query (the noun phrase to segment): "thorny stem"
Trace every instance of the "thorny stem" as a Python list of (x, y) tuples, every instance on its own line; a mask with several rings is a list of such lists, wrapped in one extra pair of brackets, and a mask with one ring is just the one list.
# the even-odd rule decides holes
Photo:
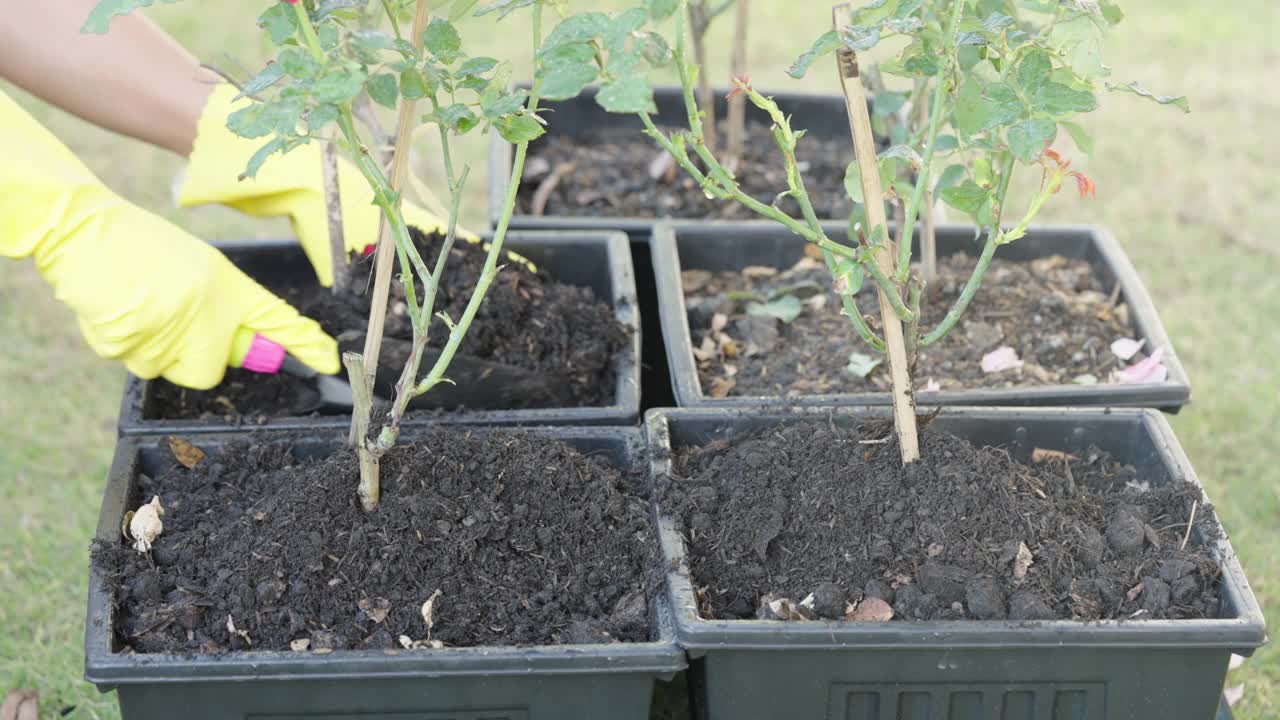
[[(861, 262), (879, 287), (885, 294), (897, 318), (904, 323), (912, 323), (916, 318), (915, 314), (910, 310), (903, 301), (899, 289), (874, 259), (875, 258), (867, 257)], [(883, 235), (883, 230), (878, 229), (871, 234), (873, 238)]]
[[(855, 295), (851, 293), (840, 293), (839, 296), (841, 300), (844, 313), (849, 319), (856, 332), (870, 347), (879, 352), (884, 352), (886, 348), (883, 340), (875, 334), (866, 323), (865, 319), (857, 307)], [(828, 251), (823, 251), (823, 256), (830, 273), (835, 276), (837, 272), (837, 264), (833, 255)]]
[[(934, 92), (924, 154), (910, 202), (907, 206), (906, 215), (903, 227), (899, 229), (899, 254), (896, 278), (899, 284), (906, 282), (910, 269), (912, 238), (914, 227), (924, 195), (925, 188), (931, 183), (931, 167), (942, 117), (950, 65), (939, 74)], [(954, 0), (947, 30), (947, 58), (953, 58), (959, 22), (966, 2), (962, 0)]]
[(924, 282), (917, 276), (913, 274), (908, 281), (908, 305), (914, 316), (912, 320), (904, 325), (904, 340), (910, 373), (914, 377), (920, 340), (919, 328), (921, 299), (925, 288)]
[(1006, 152), (1002, 163), (1000, 184), (996, 200), (996, 216), (992, 225), (988, 230), (987, 238), (977, 264), (956, 302), (936, 328), (923, 337), (920, 341), (921, 346), (929, 346), (941, 339), (955, 326), (976, 294), (997, 248), (1002, 242), (1001, 218), (1004, 203), (1012, 175), (1015, 158), (1011, 152)]
[(363, 369), (363, 359), (359, 353), (345, 352), (341, 358), (351, 380), (353, 403), (353, 433), (358, 444), (361, 481), (357, 491), (365, 511), (372, 511), (377, 505), (380, 497), (379, 468), (379, 457), (368, 450), (366, 444), (372, 410), (372, 392), (368, 378)]

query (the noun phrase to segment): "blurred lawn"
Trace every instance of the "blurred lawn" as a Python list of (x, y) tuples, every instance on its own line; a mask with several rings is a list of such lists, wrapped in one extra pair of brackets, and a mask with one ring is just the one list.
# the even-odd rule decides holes
[[(1194, 380), (1195, 404), (1174, 421), (1179, 435), (1216, 502), (1272, 624), (1280, 617), (1280, 471), (1273, 463), (1280, 404), (1280, 245), (1272, 234), (1280, 225), (1280, 150), (1274, 141), (1280, 98), (1266, 89), (1280, 57), (1272, 32), (1280, 26), (1280, 3), (1270, 0), (1206, 3), (1195, 0), (1125, 0), (1128, 19), (1109, 42), (1108, 58), (1119, 80), (1137, 79), (1153, 90), (1189, 94), (1195, 113), (1186, 115), (1115, 95), (1086, 123), (1098, 139), (1094, 158), (1077, 160), (1099, 183), (1098, 199), (1085, 203), (1064, 195), (1051, 206), (1045, 221), (1102, 223), (1112, 228), (1137, 265)], [(86, 552), (110, 451), (123, 370), (85, 351), (72, 316), (55, 301), (30, 264), (0, 261), (0, 337), (7, 338), (0, 362), (0, 502), (7, 520), (0, 542), (0, 688), (38, 688), (46, 714), (75, 705), (70, 717), (116, 718), (114, 696), (101, 696), (81, 679)], [(180, 161), (164, 152), (111, 135), (36, 102), (0, 82), (119, 192), (210, 239), (286, 234), (285, 223), (251, 221), (224, 209), (172, 210), (169, 188)], [(266, 0), (160, 6), (150, 14), (204, 60), (229, 68), (228, 52), (254, 66), (265, 50), (253, 23)], [(754, 14), (753, 76), (758, 86), (837, 92), (834, 74), (817, 70), (801, 84), (784, 77), (785, 66), (829, 20), (824, 2), (803, 13), (794, 1), (758, 0)], [(1230, 684), (1246, 684), (1236, 717), (1259, 720), (1280, 715), (1280, 653), (1268, 647), (1232, 675)], [(482, 37), (468, 37), (469, 48), (504, 58), (522, 58), (529, 48), (520, 20), (512, 19)], [(484, 142), (477, 138), (463, 148), (474, 169), (467, 217), (478, 226), (484, 217)], [(416, 163), (421, 174), (432, 176), (430, 146), (423, 146)], [(729, 25), (722, 22), (714, 32), (723, 38)], [(713, 76), (727, 76), (722, 63)], [(617, 7), (617, 0), (592, 4)]]

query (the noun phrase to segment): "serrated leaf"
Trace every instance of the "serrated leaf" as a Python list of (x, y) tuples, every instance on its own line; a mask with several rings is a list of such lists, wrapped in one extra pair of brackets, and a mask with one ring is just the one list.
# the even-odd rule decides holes
[(339, 110), (337, 106), (330, 104), (323, 104), (312, 108), (307, 114), (308, 134), (315, 135), (326, 126), (337, 120), (339, 114)]
[(601, 12), (588, 12), (569, 16), (558, 24), (547, 37), (543, 44), (543, 48), (552, 48), (559, 45), (585, 43), (604, 35), (611, 23), (609, 16)]
[(1072, 113), (1091, 112), (1097, 108), (1097, 100), (1091, 92), (1081, 90), (1077, 90), (1058, 82), (1048, 82), (1036, 93), (1032, 102), (1034, 110), (1054, 116), (1060, 116)]
[(572, 44), (555, 47), (543, 57), (543, 67), (540, 73), (543, 81), (541, 88), (543, 97), (549, 100), (565, 100), (576, 96), (588, 85), (598, 78), (598, 67), (595, 62), (595, 53), (588, 44)]
[(499, 119), (493, 124), (502, 138), (513, 144), (532, 141), (545, 133), (543, 126), (533, 116), (526, 114), (510, 115)]
[(418, 100), (431, 94), (432, 88), (423, 73), (417, 69), (413, 68), (401, 72), (399, 78), (399, 87), (400, 93), (406, 100)]
[(238, 100), (244, 97), (254, 95), (270, 87), (284, 77), (285, 71), (282, 65), (277, 62), (272, 62), (256, 75), (244, 84), (234, 99)]
[[(282, 44), (298, 32), (298, 20), (294, 11), (284, 2), (273, 2), (259, 17), (258, 22), (268, 33), (273, 43)], [(176, 0), (165, 0), (171, 2)]]
[(873, 370), (881, 364), (882, 359), (873, 357), (860, 352), (852, 352), (849, 357), (849, 360), (846, 366), (846, 371), (856, 376), (864, 379), (870, 375)]
[(489, 71), (496, 67), (498, 63), (496, 59), (489, 57), (472, 57), (463, 62), (454, 73), (454, 76), (458, 78), (480, 75)]
[[(154, 4), (154, 0), (99, 0), (92, 10), (81, 28), (81, 33), (103, 34), (107, 32), (111, 21), (114, 17), (127, 14), (140, 7), (149, 7)], [(165, 3), (173, 3), (179, 0), (159, 0)]]
[(615, 79), (601, 86), (596, 98), (598, 104), (609, 112), (626, 113), (656, 113), (656, 107), (653, 96), (653, 90), (648, 81), (643, 75), (635, 74)]
[(503, 19), (516, 10), (534, 5), (538, 0), (498, 0), (477, 10), (474, 14), (477, 17), (496, 12), (499, 13), (499, 20)]
[(254, 178), (267, 159), (273, 154), (282, 150), (284, 145), (283, 139), (279, 137), (275, 137), (258, 149), (250, 158), (247, 163), (244, 171), (239, 176), (240, 180)]
[(984, 86), (975, 78), (971, 77), (961, 88), (956, 101), (955, 110), (955, 118), (956, 128), (966, 135), (976, 134), (993, 128), (1011, 124), (1021, 118), (1027, 110), (1012, 88), (1002, 83), (994, 83)]
[(798, 79), (803, 77), (814, 62), (823, 57), (832, 53), (842, 46), (843, 42), (836, 31), (832, 30), (824, 33), (814, 42), (812, 46), (801, 55), (797, 59), (787, 71), (790, 76)]
[(959, 184), (945, 189), (941, 192), (942, 200), (955, 209), (970, 215), (976, 214), (984, 202), (988, 200), (991, 194), (989, 190), (980, 186), (971, 180), (965, 180)]
[(648, 21), (648, 14), (643, 8), (632, 8), (615, 16), (603, 34), (604, 47), (611, 53), (619, 53), (626, 50), (626, 41)]
[(317, 27), (317, 36), (319, 40), (321, 48), (326, 51), (330, 51), (336, 48), (339, 42), (339, 32), (337, 27), (332, 23), (325, 23)]
[(479, 120), (475, 114), (465, 103), (457, 103), (441, 108), (435, 113), (435, 117), (440, 124), (459, 133), (467, 132), (478, 124)]
[(655, 20), (662, 20), (672, 15), (678, 6), (678, 0), (646, 0), (645, 4), (649, 14)]
[(936, 138), (935, 145), (935, 153), (944, 154), (952, 152), (960, 148), (959, 141), (954, 135), (946, 134), (941, 134)]
[(903, 160), (907, 162), (913, 167), (919, 167), (923, 161), (919, 153), (912, 147), (908, 145), (894, 145), (878, 154), (881, 162), (891, 159)]
[(358, 70), (352, 71), (342, 70), (335, 72), (331, 72), (319, 78), (312, 87), (312, 93), (316, 100), (323, 103), (340, 104), (349, 101), (357, 96), (363, 88), (366, 78), (364, 72)]
[(1115, 92), (1126, 92), (1146, 98), (1162, 105), (1172, 105), (1181, 109), (1186, 113), (1190, 112), (1189, 102), (1186, 96), (1174, 96), (1156, 95), (1135, 81), (1124, 85), (1106, 83), (1107, 90)]
[(1107, 76), (1110, 72), (1101, 61), (1101, 39), (1099, 29), (1087, 15), (1080, 15), (1074, 18), (1057, 23), (1050, 34), (1050, 42), (1062, 52), (1073, 72), (1078, 76), (1088, 80)]
[(295, 47), (286, 47), (279, 53), (278, 63), (286, 74), (299, 79), (309, 79), (315, 77), (320, 72), (320, 66), (311, 55), (307, 52)]
[(394, 75), (386, 73), (380, 73), (369, 78), (366, 87), (369, 96), (374, 102), (394, 110), (397, 106), (397, 101), (399, 96), (397, 79)]
[(673, 53), (671, 47), (663, 36), (651, 31), (643, 34), (639, 41), (640, 49), (644, 58), (652, 67), (660, 68), (670, 64), (673, 58)]
[(838, 262), (832, 273), (837, 293), (844, 295), (855, 295), (859, 293), (863, 284), (865, 270), (860, 262), (850, 258), (846, 258)]
[(312, 17), (314, 21), (318, 22), (323, 19), (336, 12), (347, 9), (355, 8), (363, 3), (356, 0), (324, 0), (318, 4)]
[(395, 48), (395, 38), (384, 31), (373, 29), (361, 29), (352, 33), (352, 38), (355, 44), (369, 51), (388, 50)]
[(844, 46), (859, 52), (868, 50), (876, 46), (881, 38), (881, 27), (877, 26), (851, 26), (841, 33), (841, 40)]
[(1059, 123), (1068, 133), (1077, 147), (1087, 155), (1092, 155), (1094, 147), (1094, 143), (1093, 139), (1085, 129), (1080, 125), (1076, 123), (1067, 121), (1063, 121)]
[(490, 93), (481, 98), (481, 109), (485, 116), (491, 120), (495, 120), (503, 116), (519, 112), (524, 106), (528, 95), (527, 91), (520, 89), (509, 92), (502, 92)]
[(860, 166), (856, 160), (849, 163), (847, 167), (844, 182), (847, 195), (854, 203), (861, 204), (865, 202), (861, 181)]
[(226, 123), (229, 130), (240, 137), (251, 139), (262, 137), (272, 133), (274, 128), (267, 111), (267, 104), (260, 102), (253, 103), (230, 114)]
[(874, 116), (885, 117), (896, 113), (903, 108), (908, 98), (908, 93), (885, 90), (875, 94), (872, 104), (872, 112)]
[(1057, 130), (1057, 123), (1052, 120), (1039, 119), (1023, 120), (1009, 127), (1007, 137), (1011, 151), (1022, 161), (1028, 163), (1033, 162), (1042, 155), (1046, 146), (1056, 138)]
[(793, 295), (785, 295), (766, 303), (753, 302), (747, 305), (747, 314), (755, 316), (772, 317), (789, 324), (799, 316), (803, 309), (803, 305), (799, 299)]
[(982, 25), (985, 31), (992, 33), (997, 33), (1010, 26), (1016, 25), (1016, 19), (997, 11), (992, 13), (982, 20)]
[(935, 198), (940, 197), (943, 190), (957, 185), (965, 178), (967, 171), (965, 166), (961, 164), (952, 164), (943, 170), (936, 183), (934, 189)]
[(1099, 5), (1105, 20), (1112, 26), (1118, 25), (1125, 17), (1123, 10), (1116, 3), (1109, 0), (1100, 0)]
[(1014, 69), (1012, 75), (1013, 82), (1027, 97), (1032, 97), (1048, 82), (1052, 67), (1052, 62), (1047, 52), (1037, 49), (1029, 52), (1018, 64)]
[(457, 52), (461, 47), (461, 38), (457, 30), (447, 19), (440, 17), (434, 17), (430, 22), (427, 28), (423, 31), (422, 42), (423, 47), (436, 56), (441, 56)]

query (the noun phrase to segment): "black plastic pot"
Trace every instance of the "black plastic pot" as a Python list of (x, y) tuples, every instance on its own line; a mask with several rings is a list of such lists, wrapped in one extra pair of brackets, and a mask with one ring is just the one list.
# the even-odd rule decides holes
[[(676, 402), (679, 407), (729, 407), (772, 405), (886, 405), (891, 401), (887, 391), (793, 396), (738, 396), (714, 398), (704, 393), (698, 377), (681, 278), (682, 270), (730, 271), (753, 265), (789, 268), (802, 256), (805, 241), (781, 227), (750, 223), (662, 223), (654, 228), (652, 251), (661, 322)], [(1146, 339), (1149, 347), (1164, 347), (1164, 362), (1169, 371), (1166, 382), (1141, 385), (1058, 385), (954, 391), (916, 392), (917, 403), (926, 405), (1075, 406), (1152, 407), (1176, 413), (1190, 398), (1190, 383), (1145, 287), (1121, 247), (1104, 228), (1085, 226), (1045, 226), (1033, 228), (1027, 236), (998, 250), (998, 257), (1026, 261), (1054, 254), (1088, 260), (1104, 286), (1120, 285), (1120, 298), (1128, 306), (1137, 337)], [(936, 230), (939, 256), (962, 252), (976, 254), (979, 250), (972, 227), (942, 225)], [(825, 231), (833, 237), (845, 237), (846, 225), (833, 223)]]
[[(1216, 620), (1071, 622), (953, 621), (866, 623), (830, 622), (707, 621), (699, 617), (683, 541), (668, 516), (659, 524), (680, 645), (689, 653), (695, 702), (704, 718), (735, 720), (821, 718), (968, 720), (1211, 720), (1217, 711), (1231, 653), (1249, 655), (1265, 641), (1264, 617), (1224, 534), (1215, 543), (1222, 564), (1220, 614)], [(1078, 452), (1093, 443), (1136, 467), (1146, 481), (1199, 483), (1164, 416), (1153, 410), (1054, 409), (944, 409), (933, 425), (981, 444), (1012, 446), (1012, 451), (1028, 453), (1036, 447)], [(848, 423), (867, 416), (888, 417), (887, 408), (726, 409), (651, 410), (646, 416), (654, 477), (670, 472), (669, 450), (729, 438), (775, 424), (802, 421)]]
[[(337, 651), (327, 654), (255, 651), (210, 655), (121, 654), (113, 641), (113, 602), (104, 576), (91, 568), (86, 629), (86, 678), (102, 691), (117, 690), (123, 720), (223, 720), (227, 718), (349, 720), (533, 720), (548, 718), (643, 720), (648, 718), (655, 679), (668, 679), (685, 667), (684, 655), (675, 644), (673, 624), (663, 596), (651, 605), (652, 641), (643, 643), (525, 647), (484, 647), (407, 651)], [(119, 542), (125, 508), (136, 506), (134, 479), (141, 473), (154, 473), (172, 457), (161, 438), (127, 437), (118, 441), (104, 496), (96, 538), (101, 542)], [(622, 468), (642, 462), (643, 443), (638, 428), (539, 428), (534, 431), (569, 443), (585, 453), (601, 454)], [(296, 434), (270, 432), (261, 437), (288, 441), (298, 457), (325, 455), (346, 441), (344, 432)], [(209, 453), (239, 434), (192, 437), (197, 445)]]
[[(588, 217), (515, 215), (510, 223), (513, 228), (544, 230), (623, 230), (631, 238), (645, 340), (643, 351), (643, 406), (647, 408), (674, 405), (663, 349), (648, 241), (655, 219), (644, 217), (596, 216)], [(633, 128), (640, 138), (644, 126), (636, 115), (607, 113), (595, 100), (597, 89), (593, 87), (567, 101), (542, 103), (549, 121), (546, 129), (549, 135), (576, 135), (607, 128)], [(783, 92), (771, 94), (781, 109), (792, 117), (794, 126), (816, 137), (848, 137), (849, 129), (843, 96)], [(491, 222), (497, 221), (509, 187), (514, 147), (495, 133), (491, 137), (489, 161), (489, 205)], [(652, 118), (659, 126), (684, 126), (687, 120), (681, 89), (675, 86), (655, 87), (655, 102), (658, 111)], [(726, 89), (716, 90), (717, 117), (725, 117), (727, 112)], [(767, 116), (758, 112), (747, 112), (747, 122), (767, 122)], [(850, 160), (853, 153), (850, 139)]]
[[(612, 374), (613, 400), (605, 406), (462, 411), (439, 414), (410, 412), (405, 421), (406, 426), (443, 420), (452, 423), (507, 425), (629, 425), (637, 422), (640, 414), (639, 358), (641, 343), (640, 325), (634, 272), (626, 238), (621, 232), (513, 232), (508, 235), (506, 247), (524, 256), (562, 282), (591, 288), (597, 296), (613, 306), (617, 320), (632, 331), (627, 345), (615, 356)], [(238, 241), (218, 245), (236, 265), (252, 277), (270, 286), (315, 283), (313, 270), (296, 241)], [(174, 420), (155, 417), (152, 400), (154, 382), (128, 375), (119, 418), (120, 435), (181, 434), (224, 432), (238, 429), (219, 419)], [(316, 429), (349, 427), (349, 414), (274, 418), (259, 426), (277, 429)]]

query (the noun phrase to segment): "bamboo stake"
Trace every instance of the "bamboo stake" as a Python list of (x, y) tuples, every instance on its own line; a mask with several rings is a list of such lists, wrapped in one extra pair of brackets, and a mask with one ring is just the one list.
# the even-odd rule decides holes
[[(876, 227), (884, 228), (883, 243), (874, 250), (873, 260), (884, 274), (892, 277), (895, 270), (895, 252), (889, 239), (883, 192), (880, 181), (878, 160), (870, 117), (868, 113), (866, 92), (861, 80), (856, 52), (843, 48), (837, 54), (838, 69), (845, 96), (852, 137), (860, 170), (870, 238)], [(907, 464), (919, 459), (919, 446), (915, 415), (915, 402), (902, 323), (883, 288), (878, 290), (891, 381), (895, 428), (898, 436), (902, 462)], [(833, 26), (837, 31), (852, 20), (851, 7), (847, 3), (833, 7)]]
[[(736, 171), (741, 163), (745, 140), (745, 94), (739, 93), (728, 100), (726, 148), (726, 163), (731, 169)], [(733, 77), (741, 78), (747, 76), (747, 43), (750, 0), (737, 0), (737, 7), (735, 13), (735, 25), (730, 65), (730, 70)]]
[(351, 275), (347, 256), (343, 225), (336, 147), (330, 137), (330, 142), (325, 144), (322, 151), (322, 172), (325, 194), (331, 260), (332, 292), (336, 295), (344, 294), (349, 288)]
[[(920, 214), (922, 219), (921, 248), (921, 271), (923, 279), (927, 284), (936, 278), (937, 268), (936, 231), (935, 204), (931, 178), (925, 178), (926, 185), (924, 192), (924, 206)], [(925, 132), (929, 121), (929, 111), (926, 93), (927, 79), (917, 82), (912, 97), (911, 119), (909, 128), (910, 132)]]

